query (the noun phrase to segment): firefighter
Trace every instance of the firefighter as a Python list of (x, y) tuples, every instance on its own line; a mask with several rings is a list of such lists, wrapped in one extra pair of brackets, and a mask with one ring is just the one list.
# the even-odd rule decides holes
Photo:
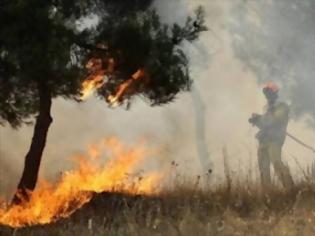
[(279, 87), (275, 84), (270, 82), (263, 88), (263, 92), (267, 101), (267, 104), (265, 113), (261, 115), (253, 113), (249, 121), (252, 125), (257, 127), (259, 131), (256, 136), (259, 143), (258, 152), (258, 162), (262, 184), (265, 188), (271, 184), (270, 168), (270, 164), (272, 164), (275, 172), (284, 187), (288, 188), (293, 186), (293, 181), (288, 168), (281, 160), (282, 147), (285, 141), (286, 135), (286, 131), (289, 119), (289, 106), (283, 102), (278, 102), (278, 97)]

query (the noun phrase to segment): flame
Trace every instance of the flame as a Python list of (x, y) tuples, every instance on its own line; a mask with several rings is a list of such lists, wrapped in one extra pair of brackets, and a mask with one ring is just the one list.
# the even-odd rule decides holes
[(113, 58), (109, 58), (108, 60), (108, 64), (106, 69), (103, 69), (102, 60), (102, 59), (97, 58), (93, 58), (89, 60), (85, 66), (88, 71), (90, 75), (88, 76), (86, 80), (84, 80), (82, 84), (81, 95), (80, 99), (83, 100), (87, 99), (96, 89), (100, 88), (107, 82), (108, 78), (107, 76), (113, 73), (115, 65), (115, 62)]
[[(102, 140), (90, 146), (88, 150), (88, 158), (80, 156), (75, 158), (77, 161), (77, 169), (71, 171), (65, 172), (57, 183), (50, 183), (46, 181), (40, 181), (38, 188), (30, 194), (30, 200), (23, 202), (19, 205), (14, 205), (0, 204), (0, 224), (8, 225), (12, 227), (20, 227), (30, 225), (51, 223), (59, 219), (68, 217), (78, 209), (91, 200), (93, 192), (116, 191), (125, 192), (129, 194), (137, 194), (152, 195), (158, 193), (158, 184), (164, 179), (164, 174), (157, 172), (151, 173), (146, 176), (137, 179), (131, 175), (144, 160), (149, 151), (142, 147), (125, 147), (116, 138)], [(112, 157), (101, 166), (96, 161), (105, 150), (109, 152)]]
[(108, 100), (111, 106), (113, 107), (118, 106), (121, 99), (125, 94), (128, 88), (136, 81), (144, 77), (145, 75), (145, 73), (143, 69), (139, 69), (132, 75), (130, 79), (126, 81), (119, 86), (117, 91), (115, 95), (110, 95), (108, 98)]
[[(80, 99), (83, 100), (87, 99), (96, 89), (100, 88), (105, 85), (108, 80), (113, 73), (115, 69), (115, 61), (112, 57), (107, 60), (107, 68), (103, 68), (103, 60), (100, 58), (91, 58), (86, 64), (85, 66), (89, 74), (89, 76), (84, 80), (82, 84), (81, 95)], [(131, 91), (130, 87), (132, 86), (134, 82), (143, 78), (147, 78), (147, 74), (146, 74), (144, 69), (140, 68), (131, 76), (131, 78), (118, 85), (117, 91), (113, 94), (106, 97), (106, 101), (108, 102), (111, 107), (115, 107), (119, 105), (122, 101), (123, 96), (128, 92), (130, 93)], [(136, 92), (132, 91), (134, 93)]]
[(103, 73), (99, 73), (101, 74), (93, 75), (93, 77), (89, 79), (84, 81), (82, 84), (82, 88), (81, 95), (80, 99), (83, 100), (87, 99), (90, 95), (91, 96), (94, 91), (99, 88), (103, 86), (106, 81), (104, 77), (105, 77), (105, 74)]

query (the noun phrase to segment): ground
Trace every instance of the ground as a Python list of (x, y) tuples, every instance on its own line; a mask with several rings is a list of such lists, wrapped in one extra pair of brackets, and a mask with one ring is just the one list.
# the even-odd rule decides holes
[(108, 193), (94, 194), (93, 200), (69, 217), (48, 225), (36, 226), (14, 229), (4, 226), (0, 227), (0, 235), (46, 236), (99, 235), (196, 235), (273, 235), (277, 236), (286, 235), (315, 235), (315, 189), (313, 184), (307, 183), (302, 183), (292, 189), (286, 190), (276, 187), (263, 191), (256, 185), (221, 186), (212, 191), (208, 190), (203, 190), (195, 186), (186, 187), (182, 186), (164, 192), (157, 196), (131, 196), (119, 193)]

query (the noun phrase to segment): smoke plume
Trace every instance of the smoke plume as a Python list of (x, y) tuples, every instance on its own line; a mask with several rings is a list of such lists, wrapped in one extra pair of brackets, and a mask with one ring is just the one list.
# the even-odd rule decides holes
[(282, 93), (290, 100), (292, 109), (296, 118), (307, 115), (311, 118), (312, 125), (315, 125), (314, 121), (315, 115), (315, 94), (313, 91), (314, 87), (315, 35), (314, 20), (315, 22), (315, 2), (311, 0), (264, 1), (260, 0), (252, 0), (250, 1), (243, 1), (236, 5), (232, 13), (236, 18), (231, 24), (231, 29), (233, 33), (234, 47), (237, 55), (250, 69), (254, 71), (260, 82), (265, 82), (271, 80), (276, 81), (282, 85)]
[[(204, 33), (194, 45), (185, 44), (185, 50), (189, 55), (191, 66), (191, 74), (199, 91), (200, 98), (204, 104), (204, 121), (203, 128), (205, 132), (204, 142), (214, 169), (212, 180), (218, 183), (224, 179), (222, 148), (226, 145), (231, 169), (236, 176), (248, 175), (248, 170), (257, 171), (256, 142), (254, 137), (257, 130), (248, 124), (248, 119), (252, 112), (262, 112), (265, 102), (261, 92), (261, 83), (269, 79), (280, 81), (283, 88), (282, 100), (291, 101), (295, 115), (301, 119), (290, 121), (289, 130), (309, 144), (315, 143), (314, 133), (307, 122), (311, 116), (315, 118), (313, 85), (312, 80), (313, 75), (312, 64), (315, 60), (314, 41), (315, 30), (311, 27), (311, 18), (315, 16), (312, 0), (269, 1), (175, 0), (158, 0), (154, 5), (165, 22), (181, 22), (199, 5), (204, 5), (206, 12), (209, 31)], [(181, 93), (174, 103), (161, 107), (150, 107), (138, 98), (129, 110), (108, 108), (104, 101), (93, 98), (79, 104), (59, 99), (54, 100), (52, 115), (54, 119), (49, 134), (41, 168), (40, 176), (48, 178), (56, 177), (61, 172), (72, 167), (68, 157), (85, 151), (89, 144), (102, 138), (114, 136), (129, 144), (136, 143), (140, 139), (145, 139), (147, 144), (160, 148), (164, 151), (154, 159), (152, 166), (158, 169), (169, 165), (175, 160), (179, 165), (178, 170), (184, 175), (194, 178), (202, 170), (196, 145), (195, 104), (190, 93)], [(11, 168), (1, 168), (0, 181), (9, 179), (10, 183), (6, 189), (0, 189), (0, 196), (3, 192), (12, 193), (21, 174), (25, 155), (30, 144), (33, 126), (13, 130), (7, 126), (0, 128), (0, 164), (7, 163)], [(292, 157), (297, 156), (303, 167), (308, 166), (313, 159), (312, 154), (288, 139), (284, 148), (284, 159), (294, 170), (296, 163)]]

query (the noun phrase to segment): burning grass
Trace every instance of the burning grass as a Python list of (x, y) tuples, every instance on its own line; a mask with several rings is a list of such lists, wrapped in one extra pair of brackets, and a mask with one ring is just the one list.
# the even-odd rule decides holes
[(278, 235), (315, 235), (315, 194), (314, 185), (310, 183), (300, 183), (296, 188), (288, 190), (274, 188), (267, 191), (262, 191), (254, 185), (233, 185), (230, 190), (225, 186), (221, 186), (213, 190), (206, 190), (190, 184), (183, 184), (171, 189), (163, 191), (157, 196), (132, 195), (124, 193), (92, 193), (91, 201), (76, 212), (70, 217), (48, 225), (21, 228), (17, 230), (7, 227), (0, 228), (0, 235), (52, 235), (56, 236), (61, 235)]
[[(143, 145), (132, 147), (125, 146), (116, 139), (105, 139), (90, 146), (87, 157), (76, 157), (78, 167), (72, 171), (66, 172), (56, 184), (42, 182), (38, 188), (33, 192), (29, 201), (12, 207), (4, 205), (0, 207), (0, 235), (54, 235), (175, 235), (315, 235), (315, 184), (312, 174), (305, 172), (305, 179), (300, 181), (294, 188), (286, 190), (276, 186), (262, 190), (259, 184), (254, 182), (249, 177), (244, 181), (238, 181), (233, 178), (226, 161), (225, 165), (226, 184), (214, 187), (207, 182), (212, 176), (199, 177), (194, 181), (185, 181), (179, 175), (172, 186), (160, 188), (161, 183), (165, 182), (171, 171), (148, 172), (141, 176), (129, 174), (135, 172), (138, 166), (143, 165), (151, 151), (147, 150)], [(104, 150), (108, 151), (109, 159), (100, 165), (99, 159)], [(225, 161), (227, 153), (223, 152)]]
[[(137, 194), (152, 195), (156, 193), (157, 185), (165, 175), (161, 172), (157, 173), (153, 172), (146, 174), (140, 179), (133, 175), (129, 176), (128, 174), (133, 173), (140, 164), (143, 164), (149, 154), (150, 151), (141, 146), (131, 147), (126, 147), (117, 140), (118, 139), (106, 139), (92, 145), (89, 149), (88, 157), (75, 157), (78, 167), (71, 171), (65, 172), (57, 183), (51, 183), (42, 181), (33, 193), (31, 193), (29, 201), (25, 200), (21, 204), (11, 206), (5, 203), (0, 206), (0, 224), (8, 225), (13, 227), (17, 227), (52, 223), (59, 219), (69, 217), (70, 215), (92, 199), (93, 193), (108, 192), (113, 192), (117, 191), (133, 195)], [(109, 151), (110, 158), (104, 164), (100, 164), (97, 160), (105, 150)]]

